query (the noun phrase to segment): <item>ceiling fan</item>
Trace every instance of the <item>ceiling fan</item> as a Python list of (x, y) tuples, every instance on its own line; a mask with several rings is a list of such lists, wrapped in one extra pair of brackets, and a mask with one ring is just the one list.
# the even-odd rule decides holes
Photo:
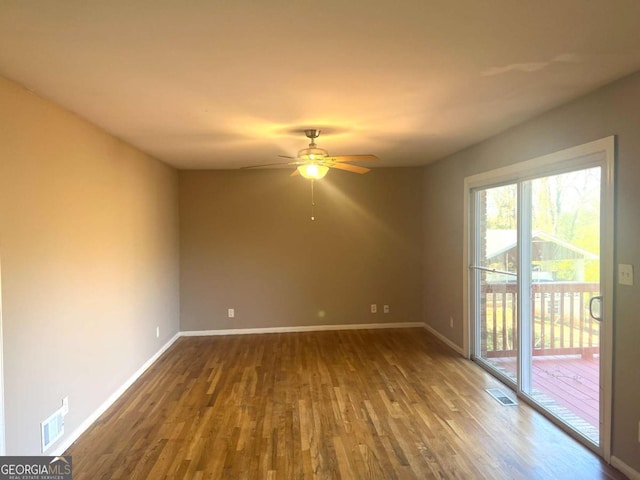
[(350, 172), (362, 174), (369, 172), (371, 169), (355, 165), (346, 162), (370, 161), (379, 159), (374, 155), (348, 155), (330, 156), (326, 150), (318, 147), (315, 141), (320, 136), (320, 130), (316, 129), (304, 129), (305, 136), (310, 139), (309, 147), (299, 150), (296, 157), (280, 155), (280, 157), (294, 160), (289, 162), (283, 162), (271, 164), (246, 167), (242, 168), (256, 168), (280, 165), (288, 165), (295, 166), (296, 170), (290, 175), (301, 175), (305, 178), (313, 180), (321, 179), (328, 173), (329, 169), (334, 168)]

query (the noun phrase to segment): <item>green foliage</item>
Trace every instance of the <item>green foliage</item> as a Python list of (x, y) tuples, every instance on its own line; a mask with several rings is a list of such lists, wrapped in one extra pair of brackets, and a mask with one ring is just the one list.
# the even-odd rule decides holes
[[(600, 209), (600, 168), (593, 168), (530, 180), (532, 196), (532, 230), (544, 232), (595, 255), (599, 255)], [(485, 228), (489, 230), (515, 230), (517, 226), (517, 185), (506, 185), (485, 190)], [(583, 267), (574, 260), (563, 258), (548, 258), (544, 260), (546, 270), (553, 273), (554, 279), (570, 281), (582, 278), (590, 283), (599, 281), (599, 269), (597, 260), (585, 260)], [(578, 268), (584, 268), (583, 272), (577, 272)]]

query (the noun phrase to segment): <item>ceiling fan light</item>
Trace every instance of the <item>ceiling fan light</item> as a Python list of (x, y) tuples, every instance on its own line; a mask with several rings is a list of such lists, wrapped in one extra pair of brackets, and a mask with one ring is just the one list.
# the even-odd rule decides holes
[(329, 170), (329, 167), (325, 165), (321, 165), (313, 163), (307, 163), (309, 164), (304, 164), (297, 167), (298, 172), (306, 179), (312, 179), (316, 180), (321, 179), (326, 175)]

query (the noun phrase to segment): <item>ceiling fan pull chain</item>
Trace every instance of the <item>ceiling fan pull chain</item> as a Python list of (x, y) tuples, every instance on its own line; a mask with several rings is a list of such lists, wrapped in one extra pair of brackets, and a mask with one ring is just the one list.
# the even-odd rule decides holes
[(311, 179), (311, 220), (313, 221), (315, 220), (314, 211), (315, 204), (314, 195), (314, 179)]

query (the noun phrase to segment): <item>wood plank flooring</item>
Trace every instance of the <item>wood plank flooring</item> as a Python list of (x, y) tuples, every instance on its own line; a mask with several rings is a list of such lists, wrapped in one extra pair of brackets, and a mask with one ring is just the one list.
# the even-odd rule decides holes
[(394, 329), (206, 337), (182, 337), (65, 453), (73, 456), (74, 479), (444, 479), (621, 479), (626, 478), (525, 405), (504, 408), (483, 390), (503, 386), (477, 366), (453, 352), (422, 329)]

